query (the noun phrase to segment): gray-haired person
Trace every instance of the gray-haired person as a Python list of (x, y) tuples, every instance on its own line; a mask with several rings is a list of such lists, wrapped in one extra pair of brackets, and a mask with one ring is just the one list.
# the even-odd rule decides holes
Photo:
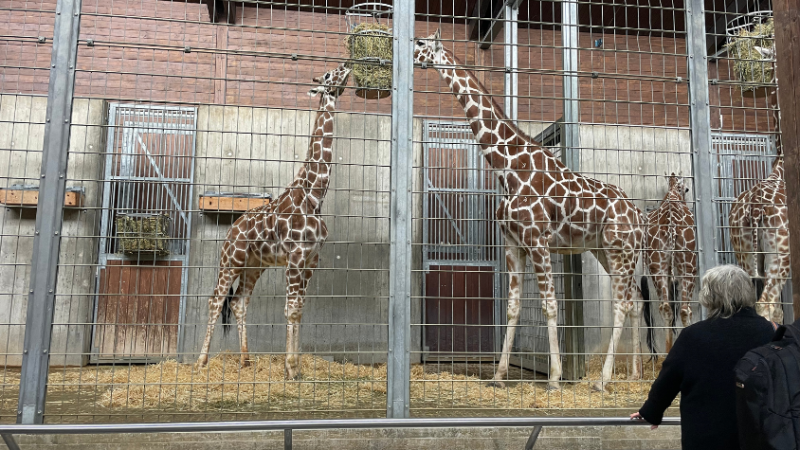
[(699, 301), (707, 310), (709, 318), (684, 328), (664, 361), (663, 366), (649, 393), (648, 399), (638, 412), (631, 415), (632, 419), (645, 420), (655, 429), (661, 422), (665, 411), (680, 391), (681, 395), (680, 407), (682, 436), (682, 449), (687, 450), (731, 450), (740, 448), (737, 427), (734, 367), (747, 351), (770, 341), (774, 331), (773, 325), (755, 312), (756, 294), (750, 278), (741, 268), (730, 264), (709, 269), (703, 278)]

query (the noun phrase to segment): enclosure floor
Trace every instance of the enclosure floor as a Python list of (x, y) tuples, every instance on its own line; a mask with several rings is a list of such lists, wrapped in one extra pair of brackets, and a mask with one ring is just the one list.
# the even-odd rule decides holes
[[(240, 369), (237, 355), (223, 354), (211, 359), (207, 368), (198, 370), (192, 364), (181, 364), (173, 360), (147, 365), (120, 364), (51, 369), (47, 397), (46, 421), (52, 423), (301, 419), (386, 417), (386, 366), (331, 362), (312, 355), (303, 356), (301, 374), (297, 380), (286, 380), (284, 376), (284, 358), (278, 355), (263, 355), (255, 357), (249, 366)], [(592, 391), (591, 384), (600, 376), (600, 356), (587, 360), (587, 376), (577, 382), (563, 382), (561, 391), (547, 391), (545, 375), (512, 366), (504, 387), (490, 387), (487, 382), (494, 374), (494, 363), (433, 363), (412, 365), (411, 374), (411, 413), (413, 417), (541, 416), (617, 416), (635, 411), (644, 401), (654, 378), (660, 369), (660, 363), (645, 363), (643, 380), (628, 380), (629, 362), (622, 358), (617, 361), (615, 376), (606, 393)], [(8, 368), (0, 407), (0, 422), (14, 422), (19, 372)], [(677, 415), (677, 408), (672, 407), (667, 415)]]

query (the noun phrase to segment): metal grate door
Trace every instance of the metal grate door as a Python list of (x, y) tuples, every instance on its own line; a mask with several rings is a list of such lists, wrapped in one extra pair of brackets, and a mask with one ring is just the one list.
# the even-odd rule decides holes
[[(192, 188), (195, 146), (196, 108), (165, 107), (142, 105), (111, 104), (109, 114), (109, 133), (106, 156), (98, 274), (92, 349), (92, 361), (152, 361), (177, 356), (187, 283), (191, 220)], [(132, 219), (135, 230), (120, 230), (121, 219)], [(150, 250), (159, 247), (158, 253)]]

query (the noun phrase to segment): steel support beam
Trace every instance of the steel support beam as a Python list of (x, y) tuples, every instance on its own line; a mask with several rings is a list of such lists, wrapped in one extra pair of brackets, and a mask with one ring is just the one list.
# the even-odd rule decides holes
[[(578, 52), (579, 44), (578, 35), (578, 4), (576, 0), (562, 1), (562, 19), (563, 97), (563, 106), (564, 110), (562, 140), (563, 149), (562, 160), (572, 171), (581, 171), (580, 115), (579, 68)], [(565, 331), (565, 343), (566, 355), (564, 375), (571, 380), (577, 380), (585, 375), (583, 302), (582, 279), (582, 254), (564, 255), (565, 289), (565, 323), (569, 326)]]
[(507, 4), (504, 9), (504, 15), (506, 23), (504, 27), (504, 63), (505, 67), (504, 86), (504, 108), (507, 116), (515, 123), (518, 119), (518, 16), (519, 10), (518, 5), (511, 5)]
[(388, 339), (387, 418), (409, 418), (410, 384), (410, 336), (412, 256), (412, 243), (413, 133), (413, 85), (414, 1), (397, 2), (393, 14), (394, 43), (393, 48), (393, 87), (391, 125), (392, 132), (391, 153), (390, 251)]
[[(687, 0), (685, 17), (686, 21), (689, 85), (690, 117), (695, 209), (699, 269), (698, 267), (698, 277), (702, 278), (705, 272), (716, 265), (716, 246), (715, 239), (716, 221), (712, 199), (715, 175), (712, 163), (712, 140), (710, 120), (708, 63), (704, 5), (704, 0)], [(704, 308), (701, 312), (702, 319), (706, 318), (706, 312)]]
[(17, 421), (24, 424), (42, 424), (44, 410), (53, 318), (66, 180), (68, 148), (69, 144), (75, 68), (80, 19), (81, 0), (57, 0), (55, 19), (42, 158), (40, 173), (39, 204), (37, 209), (32, 257), (30, 288), (28, 298)]

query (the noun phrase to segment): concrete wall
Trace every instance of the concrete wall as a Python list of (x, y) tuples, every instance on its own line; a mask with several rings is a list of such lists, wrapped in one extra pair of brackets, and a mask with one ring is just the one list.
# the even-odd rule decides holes
[[(51, 363), (55, 365), (75, 365), (84, 363), (87, 359), (79, 354), (88, 348), (90, 327), (85, 325), (91, 320), (91, 293), (94, 289), (94, 264), (96, 260), (96, 209), (99, 205), (98, 183), (94, 181), (100, 178), (103, 132), (105, 106), (102, 100), (76, 99), (73, 106), (73, 123), (69, 151), (68, 187), (81, 187), (85, 188), (87, 205), (82, 209), (65, 210), (63, 225), (51, 357)], [(30, 277), (30, 269), (36, 210), (32, 208), (4, 208), (0, 210), (0, 315), (3, 319), (0, 334), (1, 361), (10, 366), (20, 365)], [(0, 99), (0, 187), (5, 188), (15, 184), (38, 185), (47, 98), (30, 96), (4, 95)]]
[[(304, 313), (302, 339), (303, 351), (366, 363), (386, 360), (389, 254), (390, 118), (384, 115), (337, 113), (332, 183), (323, 208), (330, 235), (321, 255), (320, 267), (313, 276)], [(313, 111), (233, 107), (201, 106), (198, 111), (194, 198), (206, 191), (267, 192), (277, 196), (292, 179), (306, 153)], [(94, 294), (101, 195), (106, 104), (99, 100), (76, 99), (74, 110), (67, 185), (85, 188), (85, 208), (65, 211), (52, 362), (59, 365), (82, 364), (89, 349)], [(666, 191), (666, 172), (691, 173), (688, 131), (645, 127), (582, 125), (582, 173), (621, 186), (641, 208), (656, 206)], [(35, 209), (3, 208), (0, 212), (0, 313), (8, 325), (0, 327), (0, 348), (7, 348), (6, 365), (19, 365), (23, 336)], [(196, 358), (207, 324), (207, 300), (215, 285), (219, 252), (227, 230), (235, 216), (200, 212), (193, 199), (193, 227), (181, 351), (187, 361)], [(0, 98), (0, 162), (2, 186), (38, 183), (46, 98), (25, 96), (4, 96)], [(267, 268), (255, 290), (248, 313), (250, 350), (254, 352), (282, 352), (285, 344), (284, 283), (283, 269)], [(605, 351), (611, 327), (610, 279), (591, 255), (585, 253), (583, 278), (587, 352)], [(416, 270), (412, 275), (415, 288), (412, 323), (421, 323), (422, 274)], [(211, 351), (239, 350), (236, 332), (224, 338), (218, 327)], [(415, 120), (415, 167), (422, 167), (422, 121)], [(414, 243), (422, 243), (422, 220), (414, 220)], [(421, 195), (414, 195), (414, 218), (423, 217)], [(415, 170), (415, 192), (422, 192), (422, 170)], [(414, 267), (421, 267), (421, 247), (414, 245)], [(542, 124), (523, 124), (533, 136), (542, 130)], [(413, 331), (412, 351), (420, 350), (420, 333)], [(629, 348), (629, 332), (621, 350)], [(538, 299), (531, 306), (538, 309)]]

